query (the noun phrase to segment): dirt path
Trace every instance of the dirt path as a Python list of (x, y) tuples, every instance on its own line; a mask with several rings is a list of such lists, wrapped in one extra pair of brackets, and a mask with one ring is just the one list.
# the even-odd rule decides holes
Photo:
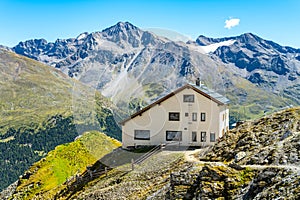
[(188, 162), (196, 163), (200, 162), (199, 158), (196, 157), (198, 157), (197, 155), (203, 150), (201, 149), (198, 149), (194, 150), (189, 150), (185, 151), (184, 156), (185, 160)]
[[(218, 166), (225, 166), (227, 165), (222, 162), (218, 162), (200, 161), (199, 158), (199, 154), (202, 152), (206, 151), (208, 149), (198, 149), (194, 150), (189, 150), (185, 151), (184, 156), (184, 157), (187, 162), (195, 163), (208, 164)], [(258, 169), (275, 168), (279, 168), (284, 169), (291, 170), (299, 175), (300, 175), (300, 168), (299, 166), (289, 165), (241, 165), (241, 167), (248, 167), (254, 169)]]

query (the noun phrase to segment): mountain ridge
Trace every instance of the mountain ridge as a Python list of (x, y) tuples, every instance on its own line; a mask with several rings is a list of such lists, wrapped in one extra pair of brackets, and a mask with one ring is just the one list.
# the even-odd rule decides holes
[[(59, 69), (70, 76), (83, 82), (95, 88), (111, 99), (120, 108), (128, 112), (135, 112), (131, 108), (125, 105), (129, 102), (143, 106), (149, 103), (188, 82), (192, 82), (199, 77), (206, 85), (224, 95), (228, 91), (234, 106), (231, 119), (232, 122), (243, 119), (237, 119), (241, 112), (243, 106), (249, 106), (254, 89), (263, 90), (270, 99), (271, 111), (289, 105), (299, 105), (300, 83), (300, 50), (289, 47), (283, 47), (271, 41), (265, 40), (251, 33), (243, 34), (239, 36), (220, 38), (208, 38), (204, 36), (199, 36), (196, 41), (190, 41), (186, 43), (172, 41), (141, 29), (128, 22), (120, 22), (115, 25), (97, 32), (80, 34), (77, 38), (58, 40), (54, 43), (47, 43), (30, 41), (28, 45), (24, 42), (12, 48), (17, 53), (33, 57), (38, 60)], [(253, 107), (246, 112), (246, 116), (257, 117), (270, 110), (257, 98), (258, 104), (264, 112), (258, 112), (257, 108)], [(238, 78), (240, 82), (249, 81), (246, 88), (240, 88), (243, 92), (230, 91), (230, 87), (239, 88), (238, 84), (232, 82)], [(281, 104), (275, 99), (279, 97), (284, 100)], [(246, 101), (239, 100), (244, 98)]]

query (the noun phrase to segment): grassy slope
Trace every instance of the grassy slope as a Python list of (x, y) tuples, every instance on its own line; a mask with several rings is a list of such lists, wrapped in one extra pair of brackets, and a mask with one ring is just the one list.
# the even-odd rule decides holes
[[(58, 70), (56, 70), (38, 62), (22, 56), (2, 50), (0, 50), (0, 89), (1, 93), (0, 100), (0, 106), (1, 110), (0, 117), (0, 130), (2, 134), (9, 127), (17, 128), (25, 124), (29, 124), (32, 122), (40, 123), (48, 117), (59, 113), (67, 116), (73, 114), (78, 122), (83, 122), (88, 115), (95, 116), (91, 114), (96, 110), (95, 105), (95, 91), (86, 87), (82, 84), (68, 77)], [(110, 105), (108, 101), (98, 95), (98, 97), (102, 104)], [(95, 120), (92, 116), (89, 120)]]
[[(85, 130), (102, 130), (106, 133), (116, 138), (120, 139), (120, 133), (111, 112), (112, 104), (105, 98), (93, 89), (91, 89), (79, 82), (66, 76), (60, 71), (33, 60), (2, 49), (0, 49), (0, 151), (0, 176), (3, 177), (0, 181), (0, 190), (4, 188), (14, 181), (34, 162), (40, 159), (43, 155), (56, 146), (63, 143), (70, 142)], [(39, 138), (34, 137), (39, 134)], [(48, 134), (43, 136), (46, 131)], [(33, 144), (39, 144), (38, 147)], [(43, 148), (44, 144), (48, 146)], [(61, 123), (57, 123), (58, 119)]]
[(25, 199), (30, 199), (36, 195), (41, 195), (41, 198), (51, 198), (55, 193), (58, 186), (66, 181), (71, 176), (77, 173), (82, 172), (86, 169), (86, 166), (93, 164), (99, 159), (121, 145), (118, 141), (109, 137), (102, 133), (96, 131), (92, 131), (86, 133), (74, 142), (57, 146), (54, 151), (49, 152), (47, 156), (32, 166), (22, 177), (16, 191), (14, 198), (18, 198), (21, 197)]
[(230, 106), (231, 112), (231, 116), (238, 120), (243, 120), (256, 119), (261, 117), (264, 115), (272, 113), (277, 110), (293, 103), (292, 101), (263, 90), (250, 83), (249, 81), (245, 80), (236, 77), (232, 79), (232, 80), (235, 85), (235, 88), (228, 88), (228, 91), (226, 91), (226, 95), (231, 101)]

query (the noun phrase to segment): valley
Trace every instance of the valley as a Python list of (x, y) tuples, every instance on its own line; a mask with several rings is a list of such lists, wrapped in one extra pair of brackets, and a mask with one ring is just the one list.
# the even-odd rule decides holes
[(30, 166), (35, 162), (39, 160), (58, 145), (72, 141), (86, 130), (100, 130), (113, 137), (120, 139), (120, 130), (113, 117), (114, 107), (111, 102), (94, 90), (87, 87), (77, 81), (72, 80), (61, 72), (50, 67), (35, 61), (8, 51), (0, 49), (0, 72), (1, 89), (0, 104), (1, 109), (0, 118), (0, 158), (1, 162), (0, 173), (1, 177), (0, 184), (2, 190), (13, 182)]
[[(299, 184), (299, 149), (300, 49), (280, 45), (251, 33), (246, 33), (238, 36), (219, 38), (211, 38), (201, 35), (194, 41), (174, 41), (142, 29), (128, 22), (120, 22), (101, 31), (80, 33), (76, 38), (58, 39), (54, 42), (49, 42), (44, 39), (33, 39), (21, 42), (12, 48), (0, 46), (0, 161), (0, 183), (1, 199), (172, 199), (212, 198), (253, 199), (274, 198), (278, 195), (298, 199), (300, 191)], [(200, 150), (192, 153), (188, 151), (162, 150), (139, 164), (132, 171), (131, 158), (138, 159), (144, 152), (130, 152), (120, 149), (121, 133), (119, 122), (177, 88), (187, 83), (194, 83), (198, 77), (204, 85), (230, 99), (230, 126), (243, 120), (243, 124), (231, 130), (215, 145), (205, 151)], [(79, 178), (88, 177), (88, 167), (101, 172), (95, 177), (85, 179), (81, 183)]]

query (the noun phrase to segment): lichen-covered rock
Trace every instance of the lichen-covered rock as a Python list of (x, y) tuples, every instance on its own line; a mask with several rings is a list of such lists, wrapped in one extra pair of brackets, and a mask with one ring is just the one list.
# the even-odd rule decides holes
[(235, 156), (235, 162), (237, 162), (244, 158), (245, 156), (246, 158), (246, 153), (244, 151), (237, 153)]
[(292, 108), (290, 109), (276, 113), (270, 116), (259, 119), (253, 122), (247, 122), (235, 129), (231, 131), (226, 135), (214, 146), (212, 150), (203, 157), (199, 158), (205, 160), (216, 160), (230, 162), (234, 160), (239, 164), (253, 164), (268, 165), (289, 164), (300, 165), (300, 108)]

